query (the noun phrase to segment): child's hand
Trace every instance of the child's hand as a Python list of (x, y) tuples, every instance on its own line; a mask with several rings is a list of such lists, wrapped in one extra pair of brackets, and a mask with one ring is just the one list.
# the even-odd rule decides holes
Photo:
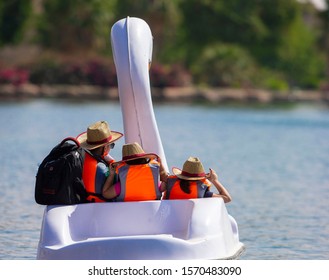
[(209, 169), (210, 171), (207, 175), (206, 173), (206, 178), (210, 181), (212, 182), (218, 179), (218, 175), (216, 174), (215, 170), (214, 170), (210, 168)]
[(115, 172), (116, 168), (118, 165), (118, 163), (116, 162), (114, 162), (110, 164), (110, 170), (114, 172)]

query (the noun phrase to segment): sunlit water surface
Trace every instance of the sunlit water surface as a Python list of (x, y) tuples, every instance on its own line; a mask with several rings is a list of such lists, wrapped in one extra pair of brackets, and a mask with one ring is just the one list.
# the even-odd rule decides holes
[[(183, 162), (191, 155), (200, 157), (205, 167), (213, 167), (219, 175), (219, 179), (228, 188), (234, 200), (226, 206), (228, 210), (238, 223), (241, 241), (245, 244), (246, 250), (240, 259), (329, 259), (329, 171), (329, 109), (324, 106), (309, 106), (301, 105), (288, 108), (246, 108), (175, 105), (155, 105), (154, 109), (169, 166), (182, 166)], [(66, 136), (76, 136), (90, 124), (98, 120), (107, 120), (113, 130), (123, 131), (122, 118), (119, 103), (104, 102), (68, 103), (56, 101), (32, 101), (17, 103), (0, 103), (0, 147), (1, 155), (0, 168), (1, 172), (0, 189), (0, 259), (35, 259), (44, 207), (36, 204), (34, 200), (35, 173), (40, 162), (53, 146)], [(120, 159), (123, 140), (119, 140), (112, 154), (115, 158)]]

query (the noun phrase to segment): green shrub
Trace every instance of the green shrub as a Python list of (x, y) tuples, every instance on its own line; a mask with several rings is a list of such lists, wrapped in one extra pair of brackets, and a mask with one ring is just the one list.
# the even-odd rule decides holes
[(254, 80), (255, 87), (272, 90), (279, 91), (287, 91), (289, 88), (289, 84), (287, 80), (283, 74), (269, 69), (260, 68), (257, 72), (257, 75), (255, 75)]
[(218, 87), (218, 86), (227, 87), (232, 86), (237, 87), (252, 84), (252, 78), (256, 70), (256, 66), (254, 61), (247, 51), (237, 45), (221, 44), (215, 44), (204, 49), (204, 50), (200, 55), (198, 60), (192, 66), (193, 75), (197, 83)]

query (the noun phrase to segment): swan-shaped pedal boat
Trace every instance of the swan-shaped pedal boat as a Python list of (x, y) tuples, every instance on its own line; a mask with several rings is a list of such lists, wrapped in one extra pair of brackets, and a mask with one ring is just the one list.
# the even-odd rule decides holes
[[(221, 198), (209, 198), (207, 199), (172, 200), (143, 201), (137, 202), (92, 203), (63, 206), (64, 205), (47, 206), (44, 213), (37, 253), (37, 259), (137, 260), (237, 259), (244, 250), (244, 244), (239, 241), (238, 227), (234, 218), (228, 214), (225, 204)], [(111, 40), (118, 81), (118, 87), (124, 125), (125, 143), (138, 142), (144, 148), (145, 152), (155, 152), (162, 158), (162, 162), (168, 172), (168, 168), (152, 105), (149, 75), (149, 69), (152, 53), (152, 35), (149, 27), (146, 22), (138, 18), (128, 17), (115, 23), (111, 30)]]

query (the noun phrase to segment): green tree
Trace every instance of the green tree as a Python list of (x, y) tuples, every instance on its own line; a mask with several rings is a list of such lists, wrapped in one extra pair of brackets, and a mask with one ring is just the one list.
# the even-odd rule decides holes
[(0, 45), (13, 44), (19, 43), (24, 37), (24, 32), (26, 25), (28, 19), (32, 11), (31, 0), (16, 0), (6, 1), (2, 0), (0, 3)]
[(181, 0), (180, 5), (182, 16), (182, 30), (181, 45), (186, 51), (185, 64), (194, 68), (199, 56), (207, 49), (220, 43), (235, 45), (245, 49), (253, 58), (259, 67), (276, 72), (281, 71), (288, 81), (295, 85), (310, 86), (316, 86), (321, 76), (321, 59), (316, 50), (314, 30), (309, 29), (302, 19), (301, 3), (294, 0), (232, 0), (228, 1), (222, 0), (215, 1), (205, 0)]
[(88, 0), (89, 1), (81, 0), (70, 1), (62, 0), (47, 0), (43, 2), (43, 12), (40, 17), (38, 26), (39, 34), (39, 39), (42, 45), (46, 47), (63, 51), (71, 51), (79, 49), (95, 49), (103, 48), (107, 45), (109, 25), (113, 15), (113, 7), (116, 1)]
[(147, 22), (151, 29), (154, 40), (154, 56), (153, 54), (154, 61), (161, 61), (164, 63), (168, 63), (172, 61), (173, 47), (174, 43), (177, 39), (177, 33), (180, 22), (180, 11), (178, 8), (178, 3), (182, 0), (174, 0), (170, 1), (164, 0), (143, 0), (139, 1), (131, 0), (119, 0), (115, 5), (116, 20), (122, 19), (128, 16), (141, 18)]
[(218, 42), (238, 44), (248, 49), (251, 54), (258, 60), (263, 63), (270, 64), (274, 64), (277, 58), (272, 56), (281, 41), (282, 32), (290, 25), (297, 13), (297, 9), (298, 5), (295, 0), (250, 0), (246, 1), (242, 0), (232, 0), (228, 1), (222, 0), (215, 1), (197, 0), (191, 0), (189, 1), (181, 1), (182, 19), (182, 25), (184, 37), (182, 39), (187, 42), (184, 47), (188, 49), (189, 58), (194, 59), (205, 46)]
[(296, 86), (306, 88), (313, 88), (318, 87), (321, 80), (324, 76), (324, 72), (325, 66), (323, 56), (322, 54), (318, 52), (316, 41), (317, 41), (316, 33), (304, 24), (301, 15), (295, 19), (294, 23), (285, 30), (282, 42), (278, 51), (278, 69), (285, 73), (291, 86)]
[(327, 9), (319, 12), (319, 17), (321, 22), (320, 29), (320, 47), (323, 52), (324, 52), (326, 59), (326, 70), (327, 82), (329, 79), (329, 0), (325, 0)]

